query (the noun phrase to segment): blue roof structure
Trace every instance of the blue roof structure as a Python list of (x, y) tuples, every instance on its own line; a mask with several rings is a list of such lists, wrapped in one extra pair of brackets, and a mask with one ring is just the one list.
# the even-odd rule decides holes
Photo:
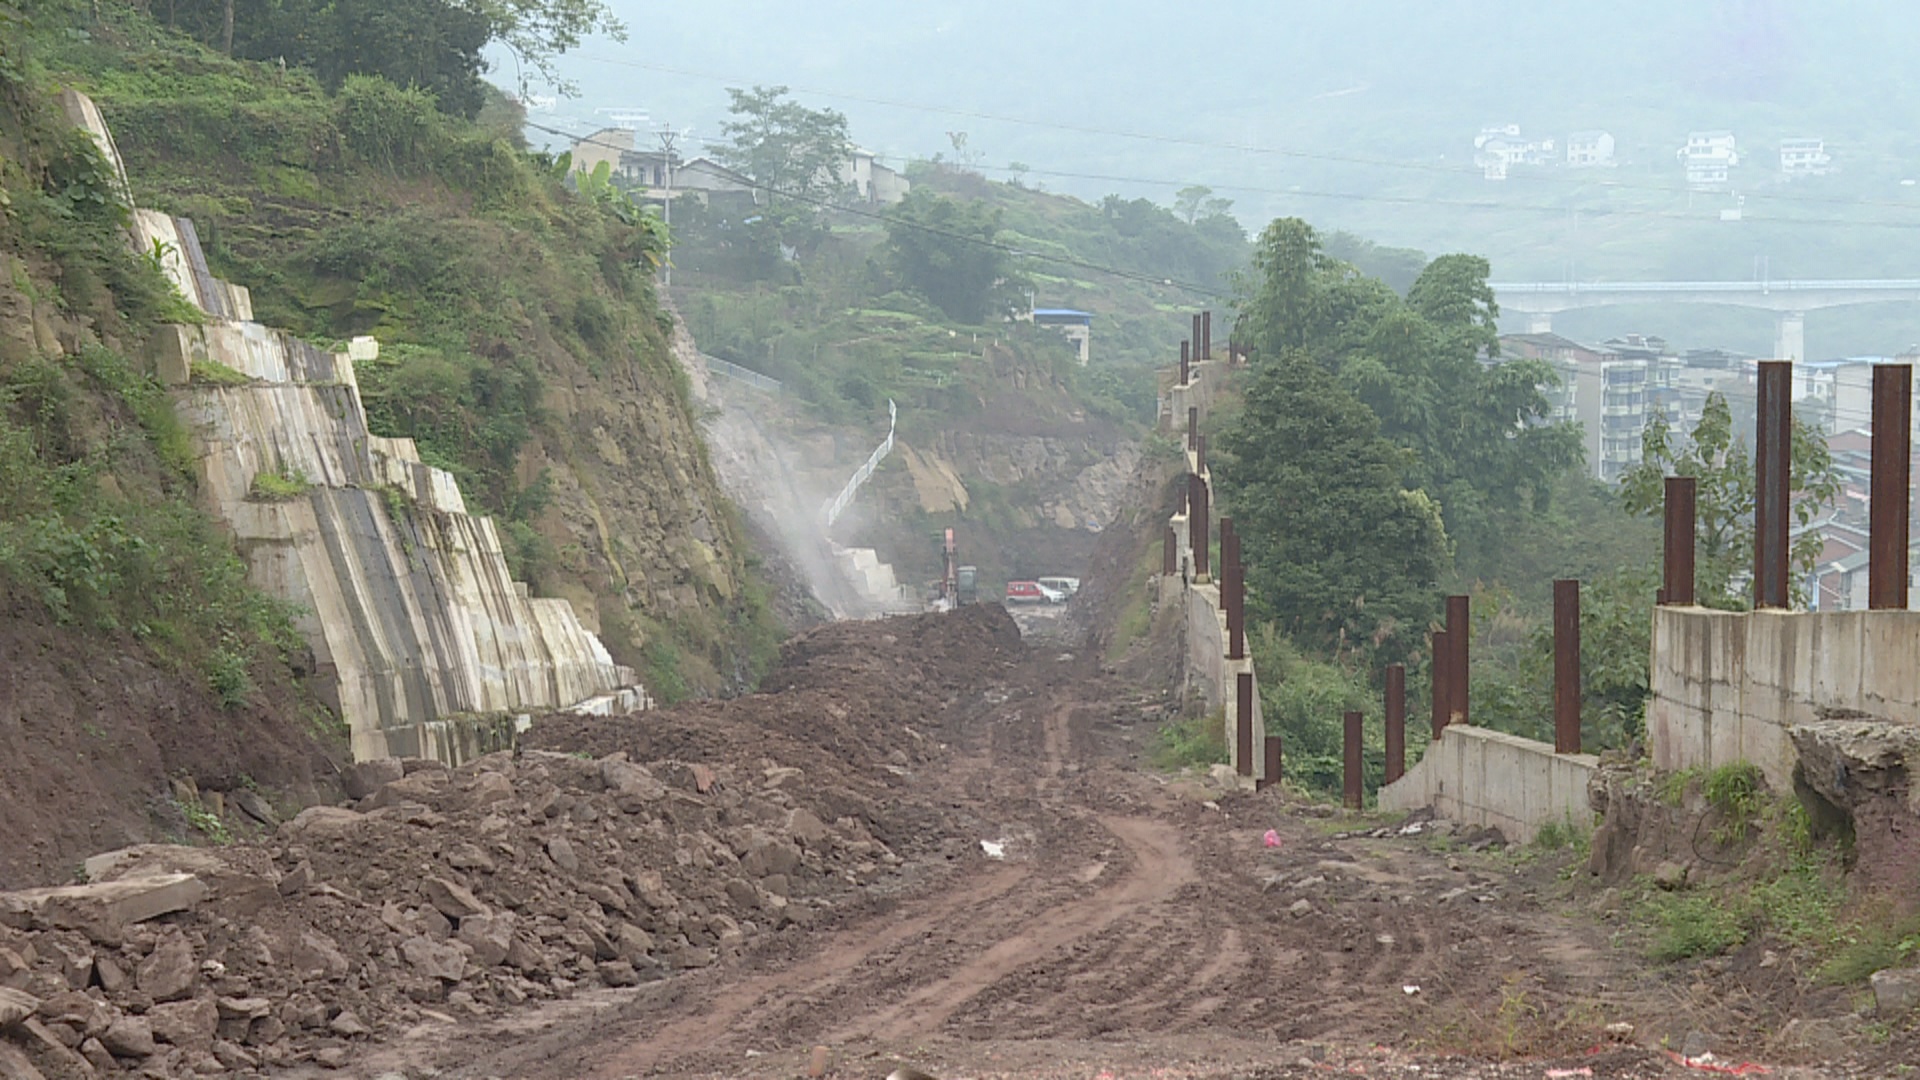
[(1036, 321), (1073, 322), (1090, 323), (1093, 317), (1092, 313), (1071, 309), (1056, 309), (1052, 308), (1042, 309), (1037, 308), (1032, 310), (1031, 314)]

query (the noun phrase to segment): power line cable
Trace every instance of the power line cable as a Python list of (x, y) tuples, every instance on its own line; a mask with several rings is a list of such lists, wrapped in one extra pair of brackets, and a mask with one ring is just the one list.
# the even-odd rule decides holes
[[(872, 95), (810, 87), (788, 87), (801, 93), (892, 108), (1107, 137), (1340, 164), (1423, 172), (1470, 179), (1483, 175), (1479, 167), (1460, 167), (1426, 162), (1321, 152), (1080, 124), (885, 98)], [(755, 85), (757, 80), (701, 70), (585, 53), (578, 58), (592, 62), (740, 85)], [(1895, 201), (1796, 193), (1754, 191), (1741, 193), (1750, 199), (1914, 209), (1914, 205)], [(1639, 183), (1616, 179), (1607, 181), (1605, 186), (1673, 195), (1699, 194), (1689, 187)], [(1540, 182), (1552, 179), (1549, 175), (1523, 172), (1510, 175), (1524, 182)]]

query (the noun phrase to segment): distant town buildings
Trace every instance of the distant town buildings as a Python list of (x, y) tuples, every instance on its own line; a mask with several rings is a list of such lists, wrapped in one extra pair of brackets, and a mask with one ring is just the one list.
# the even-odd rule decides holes
[(1685, 145), (1677, 153), (1684, 167), (1688, 184), (1696, 189), (1711, 189), (1726, 186), (1731, 169), (1740, 163), (1734, 133), (1723, 130), (1691, 132)]
[(1510, 167), (1517, 165), (1545, 165), (1552, 160), (1555, 143), (1554, 139), (1530, 140), (1523, 138), (1518, 124), (1484, 126), (1474, 140), (1474, 164), (1483, 170), (1483, 175), (1490, 180), (1505, 180)]
[[(1556, 158), (1553, 139), (1526, 139), (1518, 123), (1483, 126), (1474, 138), (1474, 163), (1488, 180), (1505, 180), (1513, 167), (1564, 164), (1569, 170), (1618, 166), (1615, 137), (1609, 130), (1593, 129), (1574, 131), (1566, 139), (1563, 157)], [(1692, 131), (1676, 153), (1690, 187), (1701, 191), (1727, 188), (1742, 160), (1734, 132), (1725, 130)], [(1783, 138), (1779, 144), (1779, 175), (1785, 179), (1823, 175), (1835, 168), (1822, 138), (1808, 137)]]
[(1549, 389), (1550, 420), (1579, 423), (1590, 476), (1614, 484), (1643, 460), (1643, 437), (1648, 423), (1655, 414), (1664, 418), (1676, 439), (1684, 440), (1701, 418), (1709, 393), (1725, 394), (1736, 409), (1751, 414), (1752, 357), (1716, 350), (1697, 350), (1677, 354), (1658, 336), (1629, 334), (1589, 346), (1552, 332), (1501, 335), (1501, 358), (1542, 360), (1553, 366), (1560, 384)]
[(1568, 137), (1566, 163), (1571, 168), (1610, 167), (1615, 164), (1615, 139), (1609, 132), (1602, 130), (1575, 131)]
[(1823, 139), (1808, 137), (1782, 139), (1780, 146), (1780, 170), (1783, 176), (1790, 178), (1804, 176), (1824, 175), (1831, 170), (1831, 156), (1826, 152)]
[[(769, 193), (751, 178), (706, 156), (683, 159), (675, 151), (636, 148), (633, 128), (609, 127), (576, 140), (571, 147), (573, 171), (590, 174), (602, 163), (608, 164), (615, 179), (644, 198), (657, 202), (666, 199), (669, 186), (674, 194), (688, 193), (704, 202), (719, 194), (762, 203)], [(873, 152), (856, 147), (837, 169), (837, 178), (856, 202), (885, 206), (900, 202), (912, 185), (902, 173), (884, 165)]]

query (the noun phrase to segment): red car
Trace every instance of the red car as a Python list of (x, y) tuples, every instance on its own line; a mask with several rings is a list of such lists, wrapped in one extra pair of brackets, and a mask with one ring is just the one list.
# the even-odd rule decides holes
[(1006, 585), (1006, 602), (1011, 603), (1045, 603), (1046, 597), (1039, 584), (1033, 581), (1012, 581)]

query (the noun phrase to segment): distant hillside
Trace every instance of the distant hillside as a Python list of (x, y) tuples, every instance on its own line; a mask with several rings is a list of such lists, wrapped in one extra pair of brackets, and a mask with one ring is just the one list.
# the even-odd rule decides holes
[[(1898, 183), (1920, 175), (1920, 136), (1907, 121), (1920, 99), (1905, 51), (1920, 14), (1892, 0), (1865, 0), (1838, 8), (1773, 0), (1544, 4), (1523, 0), (1297, 5), (1229, 0), (1178, 13), (1131, 0), (1090, 8), (1048, 0), (1024, 6), (1017, 27), (994, 5), (960, 0), (877, 11), (848, 1), (813, 5), (803, 20), (767, 0), (741, 0), (661, 10), (617, 3), (676, 70), (609, 43), (591, 43), (567, 65), (586, 93), (558, 110), (587, 124), (597, 106), (644, 106), (654, 117), (716, 135), (726, 84), (789, 83), (801, 99), (847, 112), (864, 142), (899, 161), (951, 151), (948, 132), (966, 132), (969, 151), (994, 179), (1016, 161), (1032, 166), (1025, 179), (1095, 201), (1110, 191), (1169, 203), (1178, 187), (1201, 182), (1232, 198), (1249, 230), (1287, 214), (1394, 246), (1487, 254), (1498, 278), (1746, 277), (1765, 269), (1772, 277), (1919, 276), (1920, 189)], [(1485, 182), (1472, 165), (1472, 138), (1483, 124), (1511, 122), (1562, 147), (1570, 131), (1601, 127), (1615, 134), (1621, 166), (1610, 171), (1520, 170), (1505, 184)], [(1766, 321), (1705, 308), (1616, 313), (1592, 329), (1658, 331), (1673, 340), (1763, 350), (1772, 337)], [(1731, 128), (1746, 151), (1733, 183), (1749, 197), (1741, 224), (1720, 222), (1729, 195), (1689, 196), (1674, 154), (1691, 129)], [(1822, 355), (1901, 348), (1912, 339), (1912, 311), (1849, 310), (1814, 317), (1809, 346)], [(1823, 137), (1840, 171), (1783, 188), (1773, 177), (1781, 137)]]

